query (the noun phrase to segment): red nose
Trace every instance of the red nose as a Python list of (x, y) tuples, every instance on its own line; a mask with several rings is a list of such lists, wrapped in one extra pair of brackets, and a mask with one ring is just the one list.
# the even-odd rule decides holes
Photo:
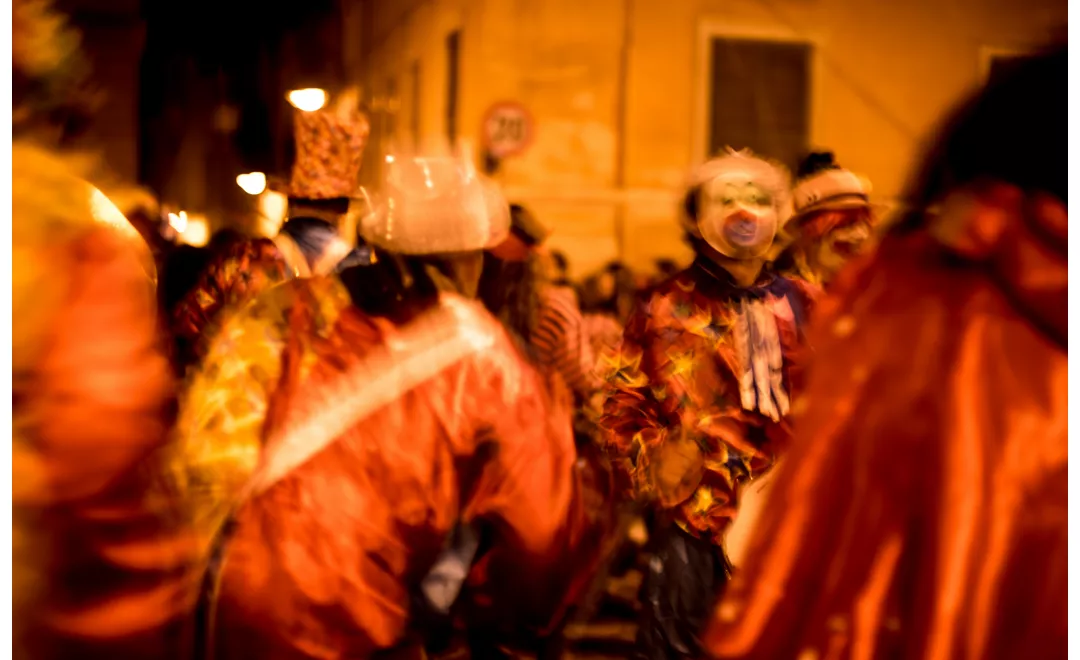
[(729, 215), (726, 219), (728, 223), (749, 222), (755, 220), (755, 216), (747, 211), (741, 209)]

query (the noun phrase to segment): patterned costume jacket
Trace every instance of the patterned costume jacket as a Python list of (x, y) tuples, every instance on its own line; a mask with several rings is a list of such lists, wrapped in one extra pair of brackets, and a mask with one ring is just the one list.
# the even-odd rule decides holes
[(775, 421), (755, 410), (745, 410), (739, 388), (742, 369), (734, 331), (742, 302), (759, 300), (773, 317), (783, 358), (782, 377), (787, 392), (791, 392), (798, 375), (793, 367), (800, 342), (800, 324), (809, 310), (810, 288), (801, 283), (765, 273), (754, 287), (738, 288), (723, 269), (699, 258), (691, 267), (648, 292), (629, 319), (619, 348), (602, 356), (600, 369), (608, 385), (601, 418), (606, 448), (632, 497), (651, 499), (658, 496), (657, 470), (663, 446), (679, 437), (692, 438), (700, 447), (700, 479), (688, 497), (669, 508), (676, 523), (693, 536), (721, 545), (722, 532), (737, 512), (741, 483), (768, 471), (787, 443), (791, 432), (786, 420)]

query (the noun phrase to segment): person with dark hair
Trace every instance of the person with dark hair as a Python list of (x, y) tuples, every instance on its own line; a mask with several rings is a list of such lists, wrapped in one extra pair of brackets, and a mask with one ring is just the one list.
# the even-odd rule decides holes
[(529, 359), (545, 374), (560, 380), (552, 385), (555, 391), (568, 389), (579, 404), (592, 396), (601, 386), (595, 372), (595, 356), (585, 330), (577, 298), (573, 289), (553, 283), (544, 271), (543, 244), (551, 231), (522, 206), (511, 205), (511, 233), (502, 243), (487, 251), (480, 286), (480, 298), (488, 309), (501, 321), (519, 342)]
[(715, 610), (705, 636), (706, 649), (716, 658), (872, 657), (915, 658), (1066, 658), (1068, 643), (1068, 564), (1067, 159), (1068, 73), (1067, 48), (1032, 59), (962, 103), (935, 139), (909, 190), (913, 211), (885, 240), (877, 254), (841, 274), (810, 333), (816, 356), (798, 423), (799, 435), (776, 477), (749, 547), (749, 560)]
[(583, 293), (584, 299), (583, 308), (591, 313), (608, 315), (620, 323), (625, 321), (633, 306), (638, 291), (637, 280), (633, 271), (622, 262), (617, 260), (608, 263), (598, 272), (586, 280)]
[(563, 252), (556, 250), (549, 250), (548, 255), (553, 267), (552, 282), (559, 286), (570, 286), (569, 271), (569, 259)]
[(509, 228), (508, 209), (498, 190), (455, 159), (396, 159), (373, 212), (362, 220), (362, 235), (378, 250), (374, 265), (350, 268), (339, 276), (298, 279), (264, 293), (227, 321), (207, 354), (213, 369), (198, 373), (182, 404), (175, 488), (188, 497), (194, 529), (205, 539), (218, 532), (201, 602), (199, 648), (210, 648), (218, 658), (362, 657), (418, 651), (445, 617), (465, 616), (472, 627), (544, 633), (583, 589), (596, 563), (605, 514), (603, 497), (589, 499), (592, 469), (578, 465), (568, 414), (553, 403), (539, 374), (522, 359), (499, 322), (475, 302), (483, 250), (503, 241)]
[(262, 291), (294, 277), (309, 277), (332, 273), (352, 250), (344, 238), (338, 225), (349, 225), (350, 198), (357, 191), (360, 164), (369, 129), (368, 120), (344, 101), (339, 108), (310, 112), (297, 111), (295, 119), (297, 154), (289, 189), (289, 217), (273, 239), (262, 238), (226, 241), (213, 255), (199, 282), (172, 311), (171, 327), (180, 350), (178, 357), (181, 374), (201, 359), (206, 344), (215, 331), (223, 311), (246, 302)]
[(676, 261), (668, 258), (660, 258), (655, 261), (656, 273), (656, 284), (671, 277), (678, 273), (680, 269)]
[(697, 658), (699, 629), (731, 571), (724, 550), (724, 532), (737, 513), (744, 484), (766, 472), (784, 449), (790, 430), (786, 419), (796, 381), (793, 373), (807, 299), (799, 284), (773, 274), (766, 267), (766, 256), (789, 210), (789, 177), (781, 167), (746, 152), (730, 152), (695, 169), (686, 197), (684, 228), (698, 256), (690, 267), (644, 295), (628, 321), (619, 348), (601, 360), (608, 383), (601, 421), (605, 442), (624, 487), (633, 496), (649, 504), (654, 514), (653, 556), (646, 576), (636, 658)]
[(784, 229), (793, 241), (776, 260), (775, 269), (789, 276), (800, 278), (816, 286), (826, 285), (848, 261), (862, 254), (870, 244), (877, 218), (876, 213), (870, 202), (870, 187), (868, 181), (839, 166), (831, 152), (813, 152), (802, 162), (793, 195), (794, 215)]
[(247, 238), (243, 233), (236, 229), (231, 227), (224, 227), (214, 232), (206, 246), (212, 253), (216, 254), (224, 251), (228, 249), (233, 245), (246, 239)]
[(548, 281), (538, 249), (550, 234), (550, 230), (521, 205), (511, 204), (510, 209), (510, 232), (506, 239), (486, 252), (478, 291), (481, 302), (500, 320), (534, 362), (538, 357), (531, 342), (538, 323), (540, 303), (540, 289)]

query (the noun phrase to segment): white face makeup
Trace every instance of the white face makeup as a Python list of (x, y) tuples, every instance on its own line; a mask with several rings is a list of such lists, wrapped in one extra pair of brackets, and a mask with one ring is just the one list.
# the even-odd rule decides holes
[(866, 248), (872, 237), (872, 231), (868, 222), (861, 220), (857, 220), (840, 226), (827, 233), (819, 242), (815, 251), (814, 258), (817, 269), (822, 271), (830, 277), (837, 272), (851, 259), (861, 254)]
[(771, 193), (756, 182), (747, 173), (730, 173), (713, 179), (702, 185), (698, 227), (705, 241), (723, 255), (735, 259), (751, 259), (764, 255), (774, 240), (778, 227), (778, 217), (774, 199)]

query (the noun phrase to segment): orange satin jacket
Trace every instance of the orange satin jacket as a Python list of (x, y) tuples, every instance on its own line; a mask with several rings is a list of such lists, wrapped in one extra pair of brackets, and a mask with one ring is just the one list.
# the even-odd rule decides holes
[[(456, 522), (486, 521), (497, 532), (492, 551), (483, 562), (485, 596), (493, 597), (502, 617), (516, 615), (518, 625), (540, 627), (582, 588), (580, 574), (589, 574), (596, 559), (595, 511), (587, 510), (567, 411), (554, 410), (542, 378), (521, 359), (500, 324), (476, 304), (446, 293), (435, 307), (403, 327), (360, 312), (336, 278), (296, 279), (264, 294), (223, 326), (186, 396), (180, 429), (191, 486), (224, 501), (235, 498), (246, 478), (255, 474), (263, 441), (271, 448), (290, 445), (281, 437), (323, 438), (330, 442), (316, 454), (294, 466), (269, 488), (256, 494), (238, 510), (235, 534), (227, 545), (215, 629), (219, 658), (360, 658), (401, 643), (410, 629), (410, 599)], [(325, 424), (309, 425), (329, 401), (338, 401)], [(389, 353), (374, 368), (365, 361), (376, 351)], [(425, 327), (424, 340), (407, 339), (412, 327)], [(424, 375), (417, 386), (410, 385), (417, 369)], [(204, 512), (197, 519), (221, 520)]]
[(1001, 186), (980, 196), (959, 195), (927, 232), (886, 240), (874, 261), (842, 273), (833, 299), (821, 305), (811, 338), (815, 350), (806, 397), (796, 404), (798, 437), (778, 474), (750, 545), (747, 564), (730, 585), (703, 637), (706, 648), (717, 658), (1065, 658), (1067, 637), (1067, 292), (1066, 211)]

